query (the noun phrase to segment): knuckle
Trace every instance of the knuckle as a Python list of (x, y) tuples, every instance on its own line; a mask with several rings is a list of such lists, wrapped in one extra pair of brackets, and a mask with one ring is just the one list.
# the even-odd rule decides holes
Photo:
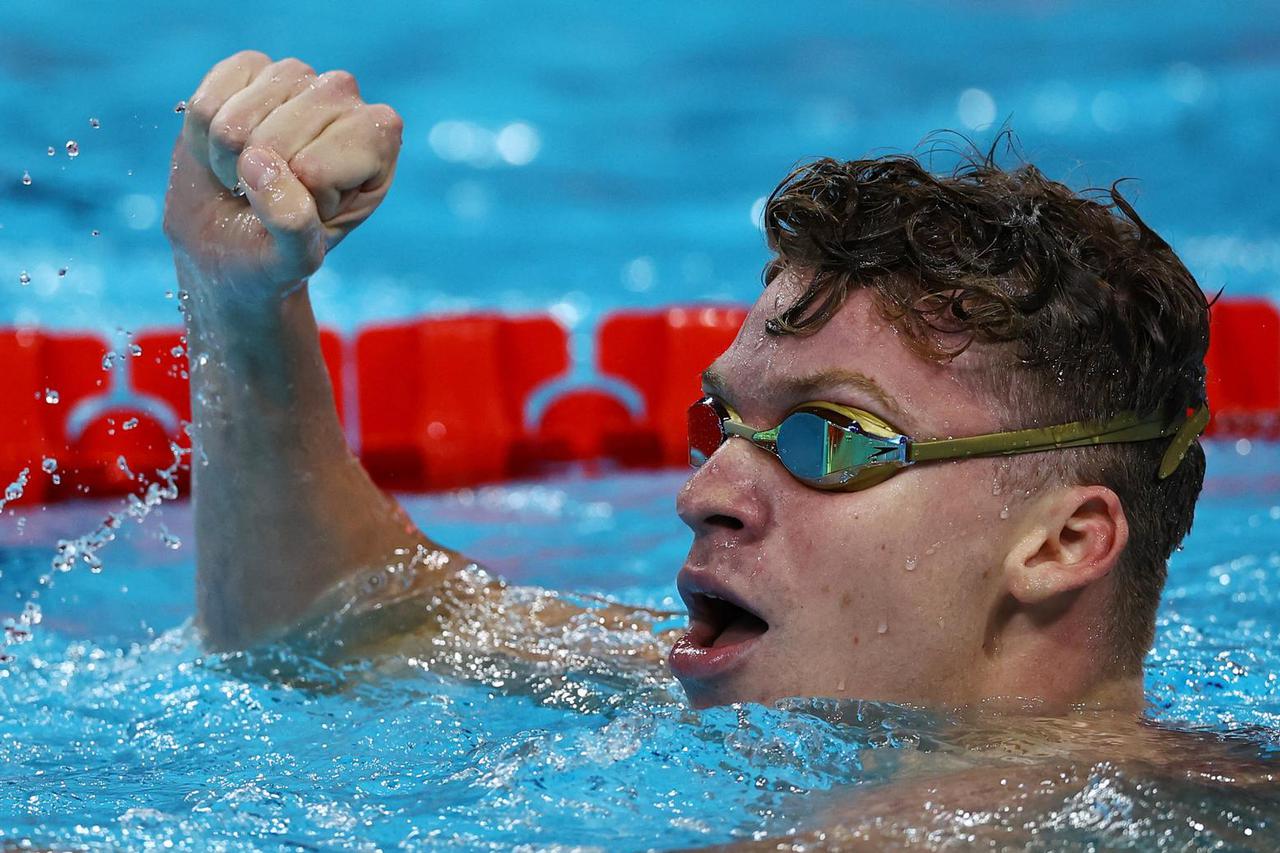
[(295, 57), (288, 57), (272, 64), (270, 70), (273, 77), (288, 78), (297, 78), (315, 76), (315, 71), (309, 64)]
[(215, 117), (219, 105), (205, 94), (197, 93), (188, 102), (186, 112), (188, 118), (196, 124), (206, 128), (211, 125)]
[(247, 49), (238, 52), (230, 56), (225, 62), (235, 64), (263, 64), (270, 63), (270, 57), (266, 54), (260, 51)]
[(374, 104), (367, 107), (368, 113), (375, 127), (397, 136), (402, 133), (404, 126), (403, 117), (393, 108), (386, 104)]
[(362, 108), (361, 113), (364, 120), (364, 134), (374, 148), (386, 155), (394, 156), (402, 142), (404, 124), (401, 116), (392, 108), (385, 104), (373, 104)]
[(245, 67), (258, 68), (270, 63), (270, 58), (265, 54), (259, 51), (249, 50), (243, 50), (229, 56), (215, 64), (209, 74), (210, 78), (234, 71)]
[(237, 151), (243, 149), (249, 138), (249, 130), (242, 121), (234, 116), (216, 120), (210, 125), (209, 138), (211, 143), (225, 149)]
[(319, 76), (319, 80), (322, 86), (327, 90), (335, 94), (344, 95), (358, 95), (358, 85), (354, 75), (344, 70), (330, 70)]
[(305, 186), (311, 189), (322, 186), (329, 172), (329, 167), (323, 158), (305, 153), (300, 153), (291, 160), (289, 164), (290, 169), (298, 180)]

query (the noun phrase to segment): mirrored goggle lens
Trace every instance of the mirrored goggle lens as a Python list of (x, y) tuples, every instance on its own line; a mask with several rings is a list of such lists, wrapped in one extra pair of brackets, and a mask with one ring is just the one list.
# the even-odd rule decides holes
[(843, 433), (838, 427), (816, 414), (808, 412), (797, 412), (787, 417), (779, 427), (776, 445), (779, 457), (788, 471), (798, 478), (809, 480), (817, 480), (829, 474), (830, 461)]
[(687, 413), (689, 452), (689, 464), (695, 467), (700, 466), (713, 454), (723, 441), (724, 437), (722, 426), (723, 415), (715, 405), (706, 399), (692, 405)]

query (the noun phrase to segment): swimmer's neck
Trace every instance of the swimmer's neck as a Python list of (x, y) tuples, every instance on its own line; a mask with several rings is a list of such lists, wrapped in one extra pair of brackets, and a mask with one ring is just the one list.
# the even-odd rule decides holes
[(1078, 691), (1070, 695), (1031, 696), (1014, 694), (990, 696), (981, 700), (947, 709), (950, 713), (961, 716), (991, 714), (1005, 716), (1064, 717), (1078, 714), (1101, 714), (1118, 719), (1128, 718), (1137, 721), (1147, 709), (1142, 676), (1127, 674), (1098, 680), (1083, 691)]

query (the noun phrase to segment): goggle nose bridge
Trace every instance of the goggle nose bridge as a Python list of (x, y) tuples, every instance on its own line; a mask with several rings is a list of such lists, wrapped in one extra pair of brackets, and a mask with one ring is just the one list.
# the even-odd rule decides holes
[(781, 425), (768, 430), (758, 431), (731, 418), (726, 417), (722, 421), (722, 429), (726, 440), (730, 437), (738, 437), (743, 438), (755, 445), (773, 453), (777, 453), (777, 437)]

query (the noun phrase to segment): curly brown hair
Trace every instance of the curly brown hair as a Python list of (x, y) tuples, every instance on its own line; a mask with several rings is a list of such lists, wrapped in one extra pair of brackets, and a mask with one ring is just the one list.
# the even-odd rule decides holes
[[(1078, 194), (1025, 163), (1006, 171), (995, 163), (994, 146), (986, 155), (970, 154), (950, 174), (932, 174), (915, 156), (899, 155), (843, 162), (826, 158), (794, 168), (769, 197), (763, 217), (768, 243), (776, 256), (765, 268), (766, 285), (785, 267), (802, 273), (809, 281), (801, 296), (766, 326), (772, 334), (809, 334), (824, 324), (842, 305), (851, 288), (868, 288), (884, 318), (896, 325), (917, 355), (947, 361), (976, 343), (985, 362), (978, 383), (1011, 429), (1082, 420), (1103, 420), (1127, 411), (1173, 418), (1204, 402), (1209, 302), (1191, 274), (1163, 239), (1147, 226), (1115, 186)], [(1138, 673), (1153, 640), (1155, 615), (1169, 557), (1189, 530), (1204, 474), (1204, 451), (1194, 443), (1174, 475), (1160, 481), (1156, 474), (1166, 442), (1142, 442), (1030, 455), (1011, 462), (1018, 479), (1106, 485), (1120, 496), (1130, 528), (1130, 540), (1117, 568), (1108, 624), (1115, 672)]]

